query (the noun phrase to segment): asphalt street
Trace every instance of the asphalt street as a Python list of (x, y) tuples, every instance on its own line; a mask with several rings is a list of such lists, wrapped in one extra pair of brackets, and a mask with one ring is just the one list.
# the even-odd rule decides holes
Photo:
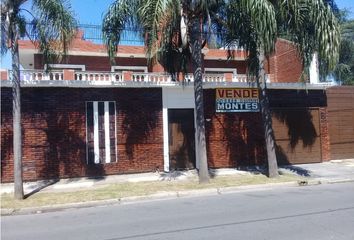
[(265, 239), (278, 240), (291, 239), (314, 240), (318, 239), (325, 240), (333, 239), (338, 240), (354, 240), (354, 182), (301, 187), (276, 188), (269, 190), (252, 190), (213, 196), (206, 196), (182, 198), (171, 200), (150, 201), (92, 208), (70, 209), (64, 211), (29, 215), (6, 216), (1, 218), (2, 228), (1, 233), (1, 240), (20, 239), (52, 240), (59, 239), (100, 239), (104, 240), (127, 239), (240, 239)]

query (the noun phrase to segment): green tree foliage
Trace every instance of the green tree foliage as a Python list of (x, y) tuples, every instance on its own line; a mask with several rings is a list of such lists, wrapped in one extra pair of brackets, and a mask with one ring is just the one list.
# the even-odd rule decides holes
[[(258, 80), (265, 82), (265, 74), (262, 70), (263, 56), (269, 56), (274, 50), (275, 40), (283, 31), (298, 45), (304, 66), (309, 66), (313, 53), (317, 52), (323, 62), (325, 71), (333, 68), (338, 60), (339, 38), (339, 32), (338, 23), (329, 6), (318, 0), (231, 0), (227, 1), (217, 0), (183, 0), (179, 1), (171, 0), (117, 0), (110, 7), (103, 21), (103, 33), (109, 55), (113, 63), (122, 30), (128, 26), (140, 29), (145, 40), (148, 58), (150, 62), (159, 61), (172, 76), (178, 71), (186, 72), (186, 63), (190, 61), (193, 67), (194, 77), (195, 101), (197, 120), (197, 151), (199, 159), (200, 182), (208, 181), (203, 105), (201, 62), (201, 50), (206, 41), (212, 42), (215, 46), (215, 39), (220, 39), (229, 50), (229, 56), (232, 57), (233, 49), (243, 47), (248, 52), (250, 73), (254, 74)], [(267, 142), (268, 166), (272, 166), (276, 166), (275, 147)], [(263, 115), (263, 121), (271, 123), (265, 127), (265, 136), (272, 135), (271, 119), (269, 111), (265, 111)], [(278, 170), (274, 167), (268, 176), (276, 176)]]
[(347, 20), (344, 18), (341, 25), (341, 40), (339, 56), (339, 61), (334, 71), (335, 79), (339, 82), (344, 85), (354, 85), (354, 20)]
[[(3, 0), (0, 5), (1, 9), (1, 54), (5, 54), (9, 50), (11, 51), (12, 63), (12, 77), (13, 85), (12, 89), (13, 95), (13, 145), (14, 171), (15, 199), (24, 199), (22, 172), (22, 146), (21, 113), (20, 63), (19, 60), (18, 43), (19, 39), (26, 36), (32, 40), (42, 54), (44, 62), (47, 63), (56, 60), (61, 53), (65, 54), (69, 43), (73, 37), (76, 26), (76, 22), (68, 4), (63, 0), (32, 0), (32, 11), (28, 11), (22, 7), (26, 0)], [(26, 19), (24, 12), (31, 16), (31, 19)], [(30, 28), (27, 27), (27, 21), (31, 21)]]

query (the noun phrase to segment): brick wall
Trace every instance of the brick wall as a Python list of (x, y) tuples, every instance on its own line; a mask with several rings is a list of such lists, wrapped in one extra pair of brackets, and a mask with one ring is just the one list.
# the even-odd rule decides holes
[[(267, 59), (264, 65), (267, 73), (269, 73), (272, 82), (297, 82), (301, 80), (303, 67), (296, 46), (289, 41), (282, 39), (278, 39), (276, 43), (275, 53)], [(109, 59), (107, 56), (86, 56), (70, 55), (61, 63), (70, 64), (85, 65), (87, 71), (111, 71), (111, 67)], [(215, 53), (220, 56), (220, 60), (210, 59), (205, 59), (203, 62), (203, 68), (236, 68), (239, 74), (245, 74), (247, 71), (247, 67), (246, 60), (226, 60), (224, 59), (227, 54), (225, 50), (216, 50)], [(146, 58), (136, 57), (116, 57), (116, 63), (120, 66), (147, 66), (147, 62)], [(34, 69), (43, 69), (43, 60), (41, 54), (34, 54)], [(164, 70), (160, 64), (157, 64), (148, 68), (150, 72), (163, 72)], [(134, 47), (130, 46), (129, 47), (125, 46), (127, 49), (123, 52), (126, 54), (134, 54)], [(105, 48), (95, 50), (101, 53), (105, 53)], [(191, 66), (188, 71), (192, 72)], [(88, 51), (88, 49), (81, 49), (84, 51)], [(141, 55), (143, 52), (139, 52)]]
[(273, 82), (280, 82), (284, 83), (289, 82), (300, 82), (303, 69), (302, 62), (299, 57), (299, 54), (294, 44), (286, 40), (278, 39), (276, 43), (276, 49), (274, 54), (270, 57), (268, 62), (266, 65), (266, 69), (268, 69), (273, 76)]
[[(67, 59), (63, 61), (63, 64), (68, 64), (85, 65), (86, 67), (86, 71), (111, 71), (111, 65), (108, 57), (94, 56), (76, 56), (72, 55), (67, 57)], [(141, 66), (146, 67), (147, 65), (147, 60), (144, 58), (124, 58), (120, 57), (115, 59), (118, 64), (119, 62), (119, 66)], [(34, 68), (37, 69), (43, 69), (44, 67), (42, 56), (41, 54), (35, 54), (34, 57), (35, 58), (34, 63)]]
[[(111, 71), (111, 67), (110, 62), (108, 57), (98, 56), (76, 56), (72, 55), (67, 57), (67, 58), (63, 63), (67, 64), (86, 65), (86, 71)], [(228, 60), (204, 60), (204, 67), (211, 68), (236, 68), (239, 74), (246, 74), (246, 65), (245, 61)], [(146, 58), (126, 58), (120, 57), (116, 59), (116, 63), (120, 66), (139, 66), (146, 67), (148, 66)], [(41, 54), (35, 54), (34, 68), (37, 69), (43, 69), (44, 67), (42, 56)], [(149, 68), (149, 72), (164, 72), (164, 68), (158, 63)], [(191, 63), (190, 65), (189, 71), (192, 72)]]
[[(244, 61), (228, 60), (230, 61), (222, 60), (204, 60), (204, 68), (235, 68), (237, 69), (237, 73), (241, 74), (245, 74), (247, 69), (246, 62)], [(225, 53), (226, 55), (226, 52)]]
[[(96, 89), (52, 88), (23, 88), (22, 93), (23, 158), (24, 179), (28, 180), (71, 177), (105, 175), (122, 173), (154, 171), (156, 168), (163, 169), (162, 97), (161, 89), (121, 89)], [(117, 107), (116, 121), (117, 125), (117, 140), (118, 162), (100, 165), (86, 165), (86, 118), (85, 101), (116, 101)], [(13, 180), (12, 139), (12, 119), (11, 88), (2, 88), (1, 97), (2, 104), (1, 113), (1, 146), (1, 182), (8, 182)]]
[(264, 163), (265, 155), (263, 130), (260, 113), (215, 113), (215, 89), (209, 89), (204, 91), (205, 111), (205, 118), (211, 121), (206, 121), (207, 153), (210, 167), (221, 168), (246, 166), (255, 165), (260, 165)]
[[(154, 171), (157, 167), (163, 170), (162, 90), (155, 88), (107, 88), (103, 89), (97, 88), (86, 89), (74, 88), (22, 88), (22, 95), (23, 159), (24, 179), (28, 180), (88, 176), (97, 176), (113, 174)], [(215, 113), (215, 89), (204, 89), (207, 151), (210, 168), (235, 167), (250, 165), (260, 165), (265, 163), (265, 148), (261, 117), (260, 113)], [(86, 114), (85, 101), (116, 101), (117, 144), (118, 162), (100, 165), (86, 165)], [(289, 113), (285, 117), (299, 110), (311, 119), (306, 109), (319, 111), (319, 128), (313, 126), (321, 139), (321, 146), (315, 146), (317, 151), (321, 151), (323, 161), (328, 160), (330, 155), (325, 91), (269, 90), (270, 102), (271, 107)], [(11, 182), (13, 178), (12, 143), (12, 115), (11, 88), (1, 88), (1, 182)], [(286, 136), (291, 129), (287, 127), (282, 130)], [(297, 134), (300, 140), (303, 141), (301, 135)], [(290, 122), (285, 119), (284, 123)]]

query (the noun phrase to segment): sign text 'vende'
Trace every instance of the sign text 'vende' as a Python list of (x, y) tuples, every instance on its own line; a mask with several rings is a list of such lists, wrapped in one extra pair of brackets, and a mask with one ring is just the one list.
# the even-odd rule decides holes
[(216, 89), (216, 112), (259, 112), (259, 93), (258, 89), (254, 88), (229, 88), (225, 89)]

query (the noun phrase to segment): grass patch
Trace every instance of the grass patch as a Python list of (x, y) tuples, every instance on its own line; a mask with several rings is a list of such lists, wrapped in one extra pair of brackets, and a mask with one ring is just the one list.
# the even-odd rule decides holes
[(13, 198), (13, 194), (1, 194), (1, 208), (8, 208), (19, 209), (29, 207), (33, 207), (48, 206), (60, 204), (92, 201), (97, 200), (116, 199), (133, 196), (143, 196), (161, 192), (191, 190), (196, 189), (216, 188), (249, 185), (273, 183), (285, 182), (303, 180), (306, 178), (290, 174), (281, 175), (277, 178), (270, 179), (261, 174), (256, 175), (250, 174), (248, 175), (241, 175), (219, 176), (211, 179), (209, 184), (199, 184), (197, 178), (190, 179), (185, 181), (169, 181), (149, 182), (127, 183), (118, 183), (97, 187), (93, 187), (90, 189), (78, 190), (76, 189), (71, 192), (42, 192), (36, 193), (23, 200), (16, 200)]

